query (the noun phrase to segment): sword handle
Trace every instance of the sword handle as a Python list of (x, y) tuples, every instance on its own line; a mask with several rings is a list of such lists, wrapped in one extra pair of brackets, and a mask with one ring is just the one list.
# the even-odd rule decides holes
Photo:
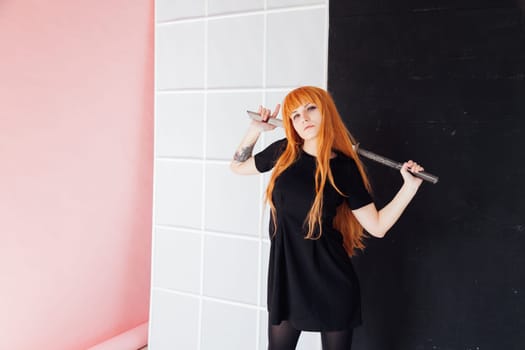
[[(385, 157), (359, 147), (359, 144), (355, 144), (354, 148), (358, 154), (362, 156), (387, 166), (398, 170), (402, 168), (402, 163), (400, 163)], [(439, 181), (439, 177), (424, 171), (416, 173), (409, 172), (414, 176), (422, 179), (433, 184), (435, 184)]]
[[(273, 125), (277, 127), (282, 127), (283, 125), (283, 123), (281, 119), (271, 118), (269, 118), (267, 122), (269, 124)], [(247, 112), (251, 119), (261, 122), (262, 122), (262, 117), (256, 112), (251, 111), (247, 110)]]

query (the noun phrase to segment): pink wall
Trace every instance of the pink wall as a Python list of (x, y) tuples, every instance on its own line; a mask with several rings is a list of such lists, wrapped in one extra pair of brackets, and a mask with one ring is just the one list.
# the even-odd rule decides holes
[(0, 6), (0, 340), (2, 349), (24, 350), (45, 349), (59, 350), (84, 349), (148, 320), (150, 269), (153, 145), (153, 1), (41, 0), (2, 0)]

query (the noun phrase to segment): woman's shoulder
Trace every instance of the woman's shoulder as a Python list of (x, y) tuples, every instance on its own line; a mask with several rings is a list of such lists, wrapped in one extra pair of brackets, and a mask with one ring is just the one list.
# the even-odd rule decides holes
[(288, 140), (285, 138), (281, 139), (279, 139), (271, 143), (268, 147), (286, 147)]
[(275, 164), (277, 160), (285, 150), (287, 143), (287, 139), (281, 139), (272, 143), (258, 153), (254, 155), (254, 159), (256, 168), (259, 172), (265, 172), (271, 169)]
[(336, 153), (335, 162), (336, 168), (346, 174), (346, 173), (350, 172), (351, 173), (355, 173), (355, 172), (358, 168), (357, 164), (354, 158), (349, 155), (335, 149), (334, 153)]
[(337, 150), (332, 151), (336, 154), (336, 157), (334, 157), (342, 163), (351, 163), (355, 164), (355, 160), (349, 155), (344, 153), (344, 152)]

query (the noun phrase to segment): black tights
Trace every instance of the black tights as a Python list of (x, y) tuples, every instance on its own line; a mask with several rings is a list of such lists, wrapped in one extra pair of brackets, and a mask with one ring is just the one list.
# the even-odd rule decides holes
[[(301, 331), (296, 329), (287, 321), (283, 321), (278, 325), (273, 325), (269, 324), (269, 330), (268, 334), (269, 342), (268, 350), (295, 350)], [(322, 350), (350, 350), (352, 342), (353, 329), (351, 328), (347, 330), (337, 331), (321, 331)]]

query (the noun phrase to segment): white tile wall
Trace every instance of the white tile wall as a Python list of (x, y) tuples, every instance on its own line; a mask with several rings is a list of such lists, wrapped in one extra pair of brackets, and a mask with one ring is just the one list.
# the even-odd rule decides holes
[(204, 255), (206, 258), (204, 264), (204, 295), (240, 302), (257, 305), (257, 291), (259, 243), (255, 241), (250, 241), (227, 237), (219, 237), (209, 236), (205, 238)]
[(208, 42), (208, 86), (213, 88), (236, 87), (261, 87), (263, 80), (262, 74), (263, 68), (263, 39), (264, 19), (263, 15), (250, 15), (241, 17), (215, 19), (209, 21)]
[(206, 229), (216, 231), (229, 232), (253, 236), (257, 236), (259, 227), (260, 207), (262, 200), (259, 188), (259, 179), (255, 176), (234, 176), (230, 169), (228, 164), (207, 164), (206, 170), (205, 217), (205, 225)]
[(267, 4), (269, 8), (277, 8), (284, 7), (299, 6), (310, 5), (323, 4), (327, 3), (327, 0), (267, 0)]
[(237, 0), (208, 0), (208, 15), (227, 13), (236, 13), (248, 11), (261, 10), (264, 8), (264, 0), (245, 0), (241, 1)]
[(292, 86), (309, 85), (324, 86), (325, 72), (326, 58), (324, 54), (325, 45), (328, 38), (326, 34), (324, 17), (326, 12), (325, 8), (276, 13), (268, 14), (267, 53), (267, 83), (272, 86)]
[(199, 298), (175, 294), (160, 290), (152, 290), (151, 307), (150, 330), (148, 344), (150, 349), (166, 350), (171, 349), (198, 349), (199, 311)]
[(201, 250), (201, 234), (178, 230), (156, 228), (155, 233), (157, 242), (153, 256), (154, 260), (153, 286), (163, 288), (195, 293), (198, 294), (200, 290)]
[(168, 161), (156, 160), (155, 179), (154, 189), (155, 191), (155, 224), (172, 225), (181, 227), (200, 228), (201, 224), (202, 190), (202, 165), (198, 164), (173, 161)]
[(203, 136), (204, 106), (205, 98), (204, 93), (176, 93), (171, 92), (157, 94), (156, 103), (156, 119), (155, 144), (156, 156), (192, 157), (197, 158), (202, 157), (203, 147)]
[(252, 349), (256, 347), (257, 323), (257, 310), (253, 308), (248, 308), (240, 306), (228, 304), (205, 300), (203, 303), (201, 350), (236, 349), (242, 350), (247, 349)]
[(185, 0), (156, 0), (156, 19), (158, 22), (174, 20), (185, 18), (197, 17), (205, 15), (205, 0), (193, 0), (189, 1)]
[(297, 349), (306, 350), (317, 350), (321, 349), (320, 333), (316, 332), (302, 332), (298, 342)]
[[(209, 159), (218, 159), (231, 160), (232, 156), (249, 126), (250, 121), (245, 111), (248, 110), (256, 110), (263, 100), (263, 92), (217, 92), (208, 94), (207, 125), (206, 134), (207, 138), (206, 145), (206, 157)], [(260, 145), (256, 145), (255, 153), (260, 147)]]
[[(158, 0), (156, 4), (156, 88), (153, 258), (149, 348), (155, 350), (173, 349), (204, 350), (267, 349), (266, 285), (269, 245), (267, 228), (268, 215), (260, 222), (263, 192), (268, 176), (236, 176), (229, 169), (229, 162), (249, 123), (245, 109), (256, 109), (260, 103), (272, 108), (295, 86), (309, 84), (326, 87), (327, 0)], [(302, 333), (297, 350), (321, 349), (318, 334)], [(263, 135), (255, 151), (285, 136), (281, 128)]]
[(159, 25), (156, 28), (156, 46), (155, 50), (156, 58), (156, 69), (157, 73), (155, 77), (157, 89), (203, 88), (204, 82), (205, 40), (205, 23), (202, 21), (198, 22), (184, 23), (178, 23)]
[(260, 324), (258, 345), (260, 350), (264, 350), (268, 348), (268, 312), (265, 310), (260, 310), (259, 313)]

